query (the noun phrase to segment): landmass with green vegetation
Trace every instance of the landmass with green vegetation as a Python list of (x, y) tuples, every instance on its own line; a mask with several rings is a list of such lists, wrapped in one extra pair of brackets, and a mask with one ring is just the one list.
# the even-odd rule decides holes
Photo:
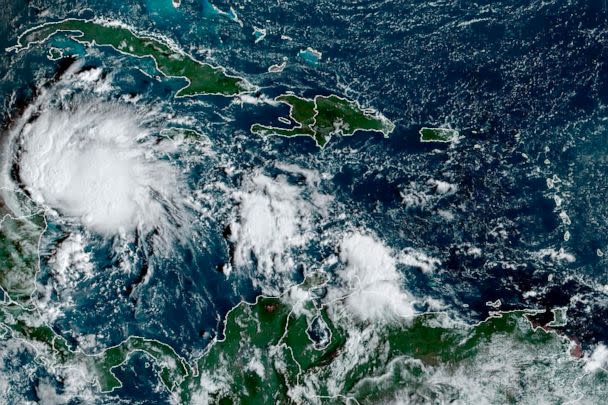
[[(0, 220), (0, 285), (3, 295), (0, 304), (0, 340), (16, 339), (36, 351), (36, 360), (54, 370), (71, 364), (86, 369), (101, 392), (111, 393), (123, 385), (115, 371), (131, 361), (133, 355), (142, 354), (152, 363), (160, 384), (177, 403), (384, 403), (401, 400), (416, 403), (565, 403), (583, 398), (590, 403), (601, 403), (608, 395), (607, 376), (602, 369), (590, 373), (580, 358), (571, 355), (573, 342), (554, 332), (567, 323), (566, 308), (553, 309), (554, 318), (545, 329), (534, 326), (530, 319), (531, 311), (496, 312), (480, 323), (471, 325), (455, 320), (445, 313), (424, 313), (398, 323), (378, 324), (356, 321), (338, 299), (326, 300), (329, 277), (320, 272), (308, 275), (304, 281), (276, 297), (259, 296), (254, 303), (241, 302), (226, 314), (223, 330), (200, 355), (185, 358), (164, 342), (133, 335), (113, 346), (92, 354), (65, 337), (41, 312), (36, 298), (40, 240), (46, 228), (45, 218), (24, 193), (1, 189)], [(124, 27), (83, 20), (66, 20), (34, 28), (20, 37), (17, 48), (25, 48), (65, 31), (78, 42), (93, 45), (106, 45), (133, 56), (154, 58), (159, 71), (170, 77), (186, 77), (190, 82), (177, 95), (214, 94), (234, 95), (248, 87), (242, 79), (226, 75), (223, 70), (196, 61), (161, 40), (138, 36)], [(323, 148), (333, 134), (352, 135), (357, 131), (377, 131), (388, 137), (395, 125), (379, 114), (335, 95), (308, 99), (285, 93), (275, 99), (289, 106), (292, 129), (253, 124), (251, 131), (259, 135), (310, 136)], [(459, 135), (456, 130), (441, 128), (421, 128), (420, 133), (422, 142), (449, 142)], [(189, 129), (168, 128), (161, 135), (170, 139), (198, 139), (201, 134)], [(50, 53), (51, 58), (61, 57), (61, 51), (53, 48)]]
[[(168, 77), (175, 78), (184, 78), (189, 83), (177, 92), (178, 97), (212, 94), (228, 96), (233, 96), (254, 89), (245, 79), (228, 74), (223, 68), (200, 62), (163, 39), (137, 35), (130, 29), (120, 25), (99, 20), (66, 19), (62, 21), (44, 24), (33, 28), (23, 33), (18, 39), (17, 45), (11, 49), (16, 50), (27, 49), (33, 44), (43, 43), (52, 37), (61, 33), (65, 33), (73, 40), (89, 46), (109, 46), (125, 54), (141, 58), (153, 58), (159, 72)], [(58, 57), (57, 51), (53, 51), (53, 57)]]
[(446, 128), (434, 128), (424, 127), (419, 130), (420, 138), (420, 142), (450, 142), (458, 137), (459, 133), (457, 130)]
[(312, 99), (303, 98), (292, 94), (284, 94), (275, 98), (275, 100), (288, 105), (290, 109), (289, 115), (295, 126), (290, 128), (286, 128), (253, 124), (250, 131), (261, 136), (274, 135), (289, 137), (298, 136), (305, 136), (312, 137), (318, 146), (322, 148), (326, 145), (332, 135), (337, 134), (349, 136), (358, 131), (370, 131), (381, 132), (386, 138), (395, 128), (393, 123), (378, 113), (371, 110), (361, 108), (356, 102), (350, 101), (335, 95), (325, 96), (317, 96)]
[(4, 189), (0, 189), (0, 285), (6, 302), (15, 301), (25, 304), (30, 301), (30, 296), (34, 292), (36, 284), (36, 276), (38, 268), (38, 243), (46, 224), (42, 212), (37, 211), (30, 199), (23, 193)]
[[(413, 402), (469, 402), (476, 398), (493, 403), (530, 402), (529, 393), (534, 391), (551, 403), (563, 402), (584, 393), (591, 401), (608, 396), (605, 372), (584, 373), (582, 361), (570, 355), (571, 341), (550, 330), (534, 326), (528, 319), (532, 312), (522, 311), (504, 313), (496, 312), (480, 324), (468, 325), (454, 320), (445, 313), (425, 313), (403, 322), (384, 325), (355, 321), (341, 305), (339, 300), (325, 301), (328, 276), (323, 273), (313, 273), (278, 297), (259, 296), (254, 303), (241, 302), (227, 314), (222, 332), (198, 358), (187, 360), (174, 351), (170, 346), (156, 340), (132, 336), (121, 343), (95, 354), (87, 353), (44, 322), (34, 308), (26, 287), (11, 276), (13, 271), (22, 271), (35, 279), (37, 256), (37, 241), (44, 229), (44, 222), (36, 212), (17, 218), (5, 213), (0, 228), (0, 246), (3, 257), (1, 283), (7, 297), (0, 305), (1, 339), (17, 338), (34, 348), (38, 361), (53, 367), (79, 365), (87, 369), (93, 382), (104, 392), (111, 392), (123, 385), (113, 370), (128, 363), (135, 353), (143, 354), (153, 365), (159, 381), (177, 403), (380, 403), (406, 398)], [(26, 226), (29, 237), (18, 243), (12, 236), (15, 229)], [(557, 326), (563, 324), (566, 314), (554, 312)]]
[[(572, 398), (572, 387), (586, 378), (587, 398), (600, 398), (608, 393), (606, 388), (596, 389), (591, 386), (607, 378), (603, 372), (585, 375), (582, 361), (570, 355), (570, 341), (552, 331), (533, 326), (527, 318), (530, 312), (522, 311), (496, 313), (477, 325), (468, 325), (454, 321), (443, 313), (421, 314), (408, 323), (378, 326), (357, 323), (331, 305), (323, 305), (314, 291), (323, 285), (295, 286), (299, 293), (289, 292), (280, 297), (259, 297), (254, 304), (241, 303), (228, 314), (222, 336), (211, 344), (202, 356), (188, 367), (171, 351), (164, 354), (176, 356), (174, 362), (165, 360), (162, 364), (184, 364), (173, 369), (170, 380), (182, 383), (170, 385), (160, 376), (163, 383), (180, 403), (384, 403), (404, 397), (417, 402), (470, 402), (480, 392), (471, 392), (463, 380), (481, 381), (475, 388), (484, 391), (481, 396), (495, 403), (515, 403), (529, 400), (529, 386), (536, 381), (545, 381), (546, 386), (536, 387), (551, 402), (560, 402)], [(326, 339), (320, 347), (311, 337), (311, 326), (320, 319), (326, 330)], [(125, 356), (120, 356), (104, 367), (108, 369), (125, 360)], [(297, 301), (293, 297), (303, 297), (303, 291), (309, 292), (308, 299)], [(562, 391), (550, 384), (563, 384)]]

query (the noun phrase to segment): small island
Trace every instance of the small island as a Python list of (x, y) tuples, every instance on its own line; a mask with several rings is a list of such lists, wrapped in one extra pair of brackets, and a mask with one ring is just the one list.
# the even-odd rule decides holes
[(75, 41), (88, 46), (109, 46), (124, 54), (141, 58), (152, 58), (155, 62), (157, 70), (165, 76), (173, 78), (184, 78), (189, 83), (177, 92), (176, 97), (182, 97), (200, 95), (214, 95), (233, 96), (253, 90), (253, 86), (244, 79), (239, 77), (227, 74), (224, 68), (200, 62), (176, 47), (161, 39), (137, 35), (128, 28), (118, 24), (104, 21), (71, 19), (44, 24), (25, 31), (18, 39), (17, 44), (7, 50), (19, 51), (28, 48), (34, 44), (43, 43), (59, 33), (69, 33), (69, 38)]
[(332, 135), (337, 134), (349, 137), (358, 131), (370, 131), (381, 132), (386, 138), (394, 130), (395, 126), (392, 122), (377, 112), (370, 109), (363, 109), (356, 102), (350, 101), (335, 95), (325, 96), (317, 96), (313, 99), (302, 98), (293, 94), (284, 94), (275, 98), (276, 101), (289, 105), (290, 109), (289, 117), (296, 125), (290, 128), (277, 127), (258, 124), (252, 125), (251, 132), (262, 136), (275, 135), (288, 137), (301, 136), (312, 137), (321, 149), (326, 145)]
[(447, 143), (452, 141), (458, 137), (459, 133), (458, 131), (453, 129), (447, 128), (434, 128), (424, 127), (419, 130), (420, 138), (420, 142), (440, 142)]

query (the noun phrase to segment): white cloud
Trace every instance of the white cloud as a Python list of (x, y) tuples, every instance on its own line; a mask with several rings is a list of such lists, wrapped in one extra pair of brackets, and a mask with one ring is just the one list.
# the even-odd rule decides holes
[(605, 345), (600, 343), (595, 348), (591, 354), (585, 356), (585, 363), (584, 370), (587, 372), (591, 372), (599, 369), (608, 367), (608, 349)]
[(127, 233), (137, 228), (145, 232), (153, 228), (160, 230), (160, 236), (165, 236), (167, 231), (174, 230), (177, 220), (182, 225), (189, 223), (183, 203), (182, 179), (178, 169), (167, 157), (176, 151), (171, 142), (158, 142), (153, 133), (167, 122), (168, 115), (156, 107), (109, 101), (102, 94), (110, 84), (111, 76), (103, 76), (101, 69), (91, 69), (79, 72), (83, 65), (75, 63), (54, 86), (44, 89), (16, 122), (3, 146), (1, 187), (19, 188), (11, 174), (11, 166), (17, 163), (21, 181), (36, 203), (44, 207), (47, 213), (70, 223), (80, 223), (93, 232), (105, 235)]
[(536, 256), (541, 259), (548, 259), (554, 262), (564, 261), (570, 263), (576, 262), (576, 257), (572, 254), (566, 251), (562, 247), (558, 250), (551, 248), (545, 248), (536, 252)]
[(398, 257), (400, 263), (413, 267), (420, 269), (424, 273), (431, 273), (442, 263), (438, 259), (428, 256), (424, 252), (409, 248), (401, 253)]
[(244, 104), (253, 104), (251, 105), (267, 104), (273, 106), (277, 106), (281, 103), (263, 94), (256, 97), (249, 94), (243, 94), (238, 96), (233, 100), (233, 104), (240, 104), (241, 106)]
[(261, 355), (261, 350), (257, 348), (253, 350), (253, 354), (250, 357), (248, 364), (246, 365), (246, 369), (255, 373), (263, 380), (266, 374), (265, 368), (261, 360), (260, 361)]
[(227, 374), (227, 370), (223, 369), (220, 373), (214, 372), (213, 374), (206, 370), (201, 370), (200, 381), (200, 387), (192, 391), (192, 397), (189, 404), (196, 405), (204, 405), (212, 403), (212, 396), (222, 391), (226, 392), (230, 390), (229, 381), (229, 377)]
[(43, 381), (40, 381), (36, 388), (36, 393), (40, 400), (38, 403), (40, 405), (55, 405), (64, 404), (71, 398), (68, 398), (64, 395), (57, 393), (57, 392), (54, 386), (50, 384)]
[(235, 193), (234, 198), (239, 203), (238, 216), (231, 225), (231, 241), (235, 246), (233, 259), (235, 268), (253, 267), (256, 271), (254, 282), (264, 287), (266, 293), (276, 293), (284, 287), (277, 284), (287, 280), (285, 275), (294, 270), (296, 263), (293, 250), (303, 247), (313, 236), (313, 216), (323, 215), (326, 199), (313, 197), (317, 194), (307, 188), (290, 184), (284, 176), (273, 178), (257, 173), (246, 181), (242, 190)]
[(435, 193), (440, 194), (451, 195), (457, 192), (458, 188), (457, 185), (447, 182), (440, 180), (435, 179), (431, 179), (426, 183), (434, 188)]
[(283, 297), (284, 301), (288, 303), (292, 307), (292, 312), (295, 316), (299, 316), (305, 314), (311, 315), (306, 307), (306, 305), (312, 300), (312, 295), (310, 291), (302, 288), (300, 285), (295, 285), (290, 288), (287, 293)]
[(177, 174), (175, 169), (167, 162), (152, 155), (144, 141), (147, 134), (133, 117), (133, 112), (114, 106), (90, 105), (78, 105), (74, 111), (44, 109), (34, 122), (23, 127), (22, 140), (23, 152), (20, 161), (22, 179), (36, 202), (49, 206), (67, 216), (77, 218), (90, 229), (105, 234), (117, 233), (121, 230), (128, 231), (142, 225), (152, 226), (163, 219), (163, 202), (170, 200), (176, 192)]
[(91, 263), (91, 253), (85, 250), (85, 240), (82, 234), (78, 233), (72, 233), (64, 240), (58, 244), (53, 254), (48, 262), (50, 266), (52, 277), (49, 282), (39, 286), (39, 298), (37, 303), (45, 320), (51, 323), (63, 315), (64, 310), (74, 305), (73, 295), (77, 288), (78, 283), (93, 276), (95, 271), (93, 263)]
[(336, 273), (350, 288), (351, 292), (345, 300), (347, 307), (358, 319), (366, 321), (390, 321), (400, 318), (408, 319), (416, 315), (413, 307), (414, 297), (402, 289), (402, 279), (396, 268), (397, 262), (390, 249), (380, 242), (369, 236), (358, 233), (345, 236), (340, 245), (340, 259), (346, 265)]
[[(433, 179), (428, 179), (425, 183), (411, 182), (403, 186), (400, 192), (402, 199), (402, 203), (409, 209), (426, 209), (431, 208), (439, 201), (454, 194), (458, 191), (458, 185), (441, 180)], [(453, 219), (453, 213), (443, 210), (443, 212), (438, 214), (447, 216), (448, 221)]]
[(55, 281), (62, 287), (72, 288), (74, 282), (83, 277), (87, 278), (93, 275), (93, 264), (90, 262), (91, 256), (90, 252), (85, 252), (84, 239), (82, 234), (72, 234), (62, 242), (58, 247), (53, 257), (49, 262), (52, 266), (53, 274)]
[(425, 207), (432, 201), (431, 196), (421, 191), (413, 190), (403, 190), (399, 192), (402, 199), (402, 203), (408, 208), (420, 208)]

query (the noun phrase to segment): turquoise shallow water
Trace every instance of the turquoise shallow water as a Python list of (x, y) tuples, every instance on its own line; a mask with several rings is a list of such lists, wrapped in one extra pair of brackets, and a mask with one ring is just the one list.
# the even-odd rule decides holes
[(317, 65), (318, 64), (320, 59), (315, 52), (312, 51), (308, 49), (304, 50), (302, 50), (298, 53), (298, 57), (302, 58), (305, 62), (313, 66)]

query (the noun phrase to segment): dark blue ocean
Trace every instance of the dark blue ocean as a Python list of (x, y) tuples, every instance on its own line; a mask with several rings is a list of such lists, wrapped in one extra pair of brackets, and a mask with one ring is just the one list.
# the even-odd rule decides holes
[[(348, 224), (369, 228), (395, 249), (419, 248), (442, 262), (433, 274), (404, 270), (405, 288), (417, 295), (435, 297), (470, 321), (483, 320), (491, 309), (485, 302), (501, 299), (503, 309), (568, 307), (568, 322), (562, 332), (587, 346), (608, 340), (607, 270), (608, 238), (607, 136), (608, 68), (608, 5), (603, 1), (325, 1), (239, 2), (186, 0), (176, 9), (169, 0), (114, 1), (102, 0), (5, 2), (0, 13), (0, 48), (14, 45), (17, 33), (41, 23), (71, 17), (101, 17), (123, 21), (143, 32), (162, 33), (200, 60), (220, 65), (258, 85), (269, 98), (290, 90), (305, 96), (338, 94), (379, 110), (397, 126), (388, 140), (374, 133), (359, 133), (352, 137), (334, 137), (323, 151), (309, 138), (260, 138), (248, 132), (253, 123), (273, 124), (288, 108), (246, 104), (235, 109), (227, 98), (212, 96), (172, 100), (173, 113), (194, 116), (220, 154), (238, 156), (239, 169), (252, 169), (281, 161), (331, 174), (318, 188), (349, 208)], [(230, 260), (230, 245), (226, 240), (227, 212), (197, 223), (197, 240), (205, 243), (177, 245), (171, 260), (155, 256), (154, 245), (133, 246), (136, 271), (128, 276), (103, 269), (117, 266), (105, 241), (90, 247), (100, 271), (74, 291), (74, 303), (53, 327), (70, 340), (77, 335), (98, 333), (100, 345), (113, 345), (134, 334), (160, 339), (188, 358), (200, 353), (216, 334), (227, 311), (242, 299), (252, 301), (259, 292), (247, 278), (226, 278), (218, 269)], [(48, 47), (42, 46), (20, 54), (4, 54), (0, 61), (0, 107), (4, 131), (37, 95), (42, 82), (51, 85), (74, 59), (52, 61), (47, 58)], [(153, 71), (153, 66), (108, 49), (92, 54), (72, 43), (74, 58), (85, 58), (85, 67), (100, 67), (112, 75), (119, 91), (153, 100), (168, 100), (185, 83), (175, 79), (154, 79), (138, 69)], [(238, 187), (240, 179), (227, 176), (223, 168), (204, 161), (190, 171), (193, 189), (216, 180)], [(420, 143), (418, 132), (422, 126), (447, 126), (460, 130), (460, 141), (450, 144)], [(435, 178), (458, 186), (453, 194), (432, 197), (421, 203), (404, 203), (405, 196), (433, 195)], [(149, 378), (131, 377), (127, 385), (115, 392), (117, 398), (138, 398)], [(334, 253), (330, 246), (306, 251), (305, 267)], [(298, 53), (309, 46), (323, 54), (317, 64), (298, 57)], [(43, 240), (50, 245), (65, 236), (60, 226), (51, 227)], [(270, 74), (267, 69), (287, 57), (288, 62), (283, 72)], [(570, 253), (576, 260), (555, 259), (542, 252), (558, 252)], [(254, 27), (266, 29), (267, 37), (255, 43)], [(167, 400), (162, 393), (154, 393), (145, 403)], [(43, 267), (39, 281), (44, 284), (50, 276)], [(142, 282), (150, 268), (155, 269), (146, 283)]]

